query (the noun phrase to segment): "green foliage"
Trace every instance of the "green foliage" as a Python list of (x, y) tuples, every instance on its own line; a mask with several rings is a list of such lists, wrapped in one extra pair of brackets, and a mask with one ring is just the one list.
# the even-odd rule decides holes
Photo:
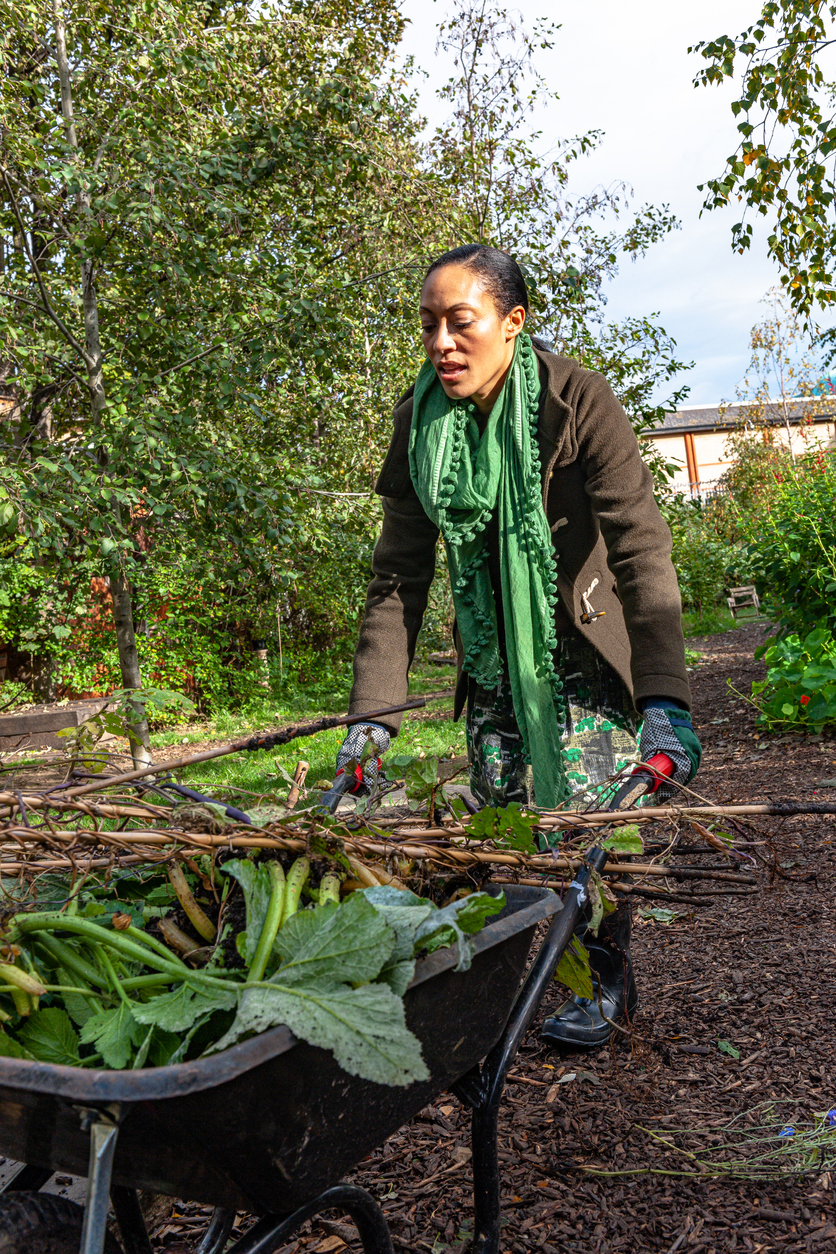
[[(682, 616), (683, 629), (686, 640), (692, 637), (700, 637), (734, 630), (738, 627), (739, 623), (724, 605), (717, 605), (699, 614), (684, 612)], [(686, 647), (686, 662), (690, 665), (699, 661), (700, 655), (689, 657), (690, 650)]]
[[(75, 128), (62, 116), (55, 22), (49, 0), (11, 9), (2, 30), (0, 236), (11, 243), (0, 259), (0, 382), (14, 406), (0, 448), (0, 633), (23, 651), (49, 660), (66, 692), (97, 692), (125, 684), (108, 597), (127, 580), (144, 681), (189, 693), (203, 711), (252, 705), (260, 694), (246, 655), (256, 638), (270, 646), (272, 677), (315, 675), (323, 650), (350, 652), (363, 606), (380, 506), (371, 489), (389, 439), (391, 402), (413, 380), (422, 356), (413, 311), (422, 266), (442, 249), (476, 237), (518, 254), (531, 284), (534, 321), (551, 340), (607, 374), (639, 431), (659, 417), (649, 395), (679, 370), (672, 342), (650, 317), (604, 326), (604, 285), (625, 258), (638, 256), (676, 225), (667, 208), (629, 211), (626, 183), (577, 200), (566, 193), (570, 165), (600, 138), (591, 133), (541, 156), (529, 111), (549, 94), (532, 70), (531, 56), (552, 41), (549, 29), (530, 34), (479, 0), (461, 0), (441, 28), (441, 43), (460, 49), (459, 71), (442, 93), (452, 118), (429, 141), (395, 59), (404, 24), (394, 0), (296, 0), (255, 12), (243, 5), (165, 0), (124, 13), (112, 0), (79, 0), (65, 17)], [(450, 597), (441, 577), (433, 590), (426, 631), (435, 648), (448, 644)], [(87, 338), (94, 312), (100, 348)], [(613, 209), (625, 226), (609, 229)]]
[(643, 851), (643, 841), (637, 825), (627, 825), (618, 829), (612, 834), (600, 842), (602, 848), (631, 855), (636, 854), (640, 855)]
[(538, 820), (538, 816), (523, 810), (519, 803), (511, 802), (507, 806), (499, 807), (487, 806), (482, 808), (471, 818), (468, 829), (468, 834), (475, 839), (488, 839), (494, 841), (498, 846), (517, 850), (524, 853), (536, 853), (537, 849), (532, 830)]
[[(454, 56), (457, 70), (438, 94), (451, 105), (451, 116), (432, 138), (432, 158), (445, 184), (454, 189), (458, 213), (455, 243), (477, 240), (504, 249), (517, 258), (526, 276), (534, 329), (585, 366), (605, 373), (639, 433), (660, 423), (666, 410), (678, 408), (688, 388), (676, 389), (664, 404), (653, 404), (650, 397), (688, 366), (675, 358), (675, 343), (655, 321), (657, 315), (629, 317), (619, 324), (605, 322), (605, 283), (616, 275), (623, 259), (635, 260), (678, 225), (668, 206), (644, 205), (632, 212), (630, 185), (620, 180), (576, 198), (567, 190), (575, 161), (597, 147), (603, 135), (595, 130), (551, 146), (546, 157), (537, 150), (543, 135), (529, 130), (532, 111), (553, 106), (559, 96), (536, 72), (535, 53), (553, 46), (558, 27), (546, 19), (527, 30), (515, 15), (484, 0), (458, 0), (455, 12), (440, 24), (438, 46)], [(661, 483), (670, 475), (659, 458), (652, 463)]]
[[(60, 115), (56, 69), (57, 43), (51, 7), (44, 2), (16, 10), (1, 33), (5, 72), (0, 89), (4, 178), (0, 231), (14, 245), (4, 253), (0, 324), (2, 375), (20, 421), (0, 467), (0, 523), (28, 538), (46, 580), (84, 588), (89, 575), (130, 580), (137, 623), (154, 570), (167, 563), (187, 581), (209, 566), (240, 621), (286, 614), (290, 631), (313, 648), (353, 629), (365, 579), (376, 505), (366, 496), (386, 438), (386, 404), (414, 367), (415, 349), (404, 333), (411, 272), (398, 268), (415, 243), (414, 213), (431, 248), (433, 214), (425, 212), (408, 101), (394, 91), (388, 73), (403, 21), (390, 1), (299, 3), (257, 15), (236, 4), (208, 5), (169, 0), (138, 9), (126, 25), (108, 0), (83, 0), (66, 25), (76, 128)], [(83, 275), (101, 341), (101, 352), (86, 340), (79, 298)], [(388, 353), (378, 352), (385, 323)]]
[(393, 769), (403, 770), (405, 791), (411, 809), (417, 809), (428, 804), (434, 796), (439, 787), (439, 758), (432, 756), (421, 758), (410, 755), (395, 755), (391, 762)]
[(595, 995), (589, 960), (589, 953), (583, 944), (573, 935), (556, 968), (554, 978), (578, 996), (593, 999)]
[(806, 455), (784, 474), (777, 474), (760, 498), (758, 510), (740, 518), (740, 525), (747, 543), (749, 566), (756, 580), (766, 613), (785, 630), (805, 635), (813, 624), (823, 627), (832, 634), (836, 633), (836, 455), (831, 451), (817, 450)]
[(677, 574), (684, 607), (700, 615), (708, 613), (724, 601), (724, 591), (727, 586), (747, 581), (743, 576), (745, 556), (742, 546), (725, 539), (714, 505), (704, 506), (697, 500), (689, 501), (680, 495), (663, 501), (663, 513), (671, 529), (673, 542), (672, 557)]
[(749, 532), (749, 520), (762, 511), (773, 486), (783, 481), (792, 474), (793, 461), (786, 443), (775, 438), (775, 432), (761, 424), (747, 422), (745, 426), (737, 428), (727, 437), (724, 453), (732, 461), (721, 482), (726, 494), (711, 504), (722, 532), (733, 540), (745, 540)]
[(705, 207), (713, 210), (742, 200), (745, 216), (732, 228), (732, 244), (740, 253), (751, 246), (754, 230), (745, 213), (751, 209), (769, 220), (768, 252), (780, 269), (782, 283), (795, 307), (807, 315), (816, 305), (827, 307), (834, 299), (833, 266), (836, 238), (833, 215), (836, 187), (832, 158), (836, 142), (836, 117), (822, 58), (832, 39), (830, 24), (836, 16), (834, 0), (766, 0), (756, 21), (736, 37), (723, 36), (693, 46), (708, 63), (695, 81), (707, 85), (734, 78), (739, 85), (732, 107), (740, 139), (737, 150), (728, 159), (723, 174), (707, 182)]
[(86, 719), (77, 726), (60, 730), (57, 734), (63, 741), (73, 770), (79, 764), (91, 771), (101, 770), (108, 762), (108, 753), (100, 748), (100, 743), (105, 734), (128, 739), (138, 709), (146, 717), (150, 706), (155, 711), (155, 720), (167, 716), (172, 721), (195, 710), (192, 702), (179, 693), (151, 688), (117, 690), (113, 693), (107, 707)]
[(767, 679), (752, 684), (752, 700), (760, 712), (758, 723), (770, 730), (806, 730), (820, 732), (825, 725), (836, 724), (836, 638), (824, 627), (817, 627), (802, 639), (796, 633), (772, 638), (756, 650), (756, 656), (766, 662)]
[[(30, 972), (48, 1005), (21, 1017), (6, 988), (0, 1008), (7, 1029), (0, 1037), (0, 1053), (68, 1065), (123, 1068), (174, 1063), (223, 1049), (253, 1034), (283, 1023), (301, 1039), (330, 1050), (346, 1072), (383, 1084), (403, 1085), (428, 1078), (420, 1043), (406, 1026), (402, 997), (414, 972), (416, 955), (458, 943), (457, 971), (468, 969), (474, 952), (471, 939), (504, 905), (504, 897), (474, 892), (441, 909), (409, 892), (383, 888), (288, 914), (284, 875), (275, 875), (276, 863), (231, 860), (221, 868), (243, 888), (247, 924), (238, 946), (245, 968), (227, 971), (222, 965), (229, 929), (224, 929), (205, 967), (192, 969), (146, 934), (131, 910), (132, 926), (125, 928), (113, 920), (126, 898), (152, 917), (173, 904), (171, 891), (156, 871), (143, 880), (136, 872), (102, 886), (86, 885), (75, 910), (34, 913), (30, 907), (6, 916), (3, 933), (14, 953), (24, 954), (18, 976)], [(301, 858), (288, 870), (287, 885), (303, 862)], [(59, 893), (68, 886), (60, 883), (44, 886)], [(197, 892), (202, 892), (197, 875), (189, 874)], [(14, 977), (16, 968), (6, 965), (5, 975)], [(73, 968), (72, 986), (64, 968)]]
[(403, 959), (421, 952), (428, 953), (458, 943), (458, 962), (455, 969), (461, 972), (470, 968), (474, 951), (470, 937), (480, 931), (490, 917), (500, 913), (505, 904), (504, 894), (468, 893), (439, 909), (431, 900), (387, 886), (362, 890), (362, 895), (373, 904), (396, 934), (398, 940), (393, 957)]

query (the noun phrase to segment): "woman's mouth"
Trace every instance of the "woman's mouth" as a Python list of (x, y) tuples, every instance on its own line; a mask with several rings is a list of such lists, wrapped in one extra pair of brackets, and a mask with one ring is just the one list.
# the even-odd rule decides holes
[(456, 383), (466, 372), (467, 366), (457, 363), (448, 363), (442, 362), (436, 368), (440, 378), (445, 383)]

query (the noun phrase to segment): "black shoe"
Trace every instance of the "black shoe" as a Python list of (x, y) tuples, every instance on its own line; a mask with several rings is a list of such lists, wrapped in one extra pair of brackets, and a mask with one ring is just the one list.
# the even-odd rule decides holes
[[(548, 1045), (566, 1052), (592, 1050), (605, 1046), (615, 1031), (609, 1021), (618, 1022), (634, 1012), (638, 1004), (638, 996), (629, 948), (617, 948), (612, 945), (591, 940), (587, 945), (593, 977), (594, 999), (574, 995), (561, 1006), (557, 1013), (544, 1021), (540, 1036)], [(624, 925), (620, 919), (619, 938), (623, 941)], [(599, 986), (601, 1005), (599, 1009)]]

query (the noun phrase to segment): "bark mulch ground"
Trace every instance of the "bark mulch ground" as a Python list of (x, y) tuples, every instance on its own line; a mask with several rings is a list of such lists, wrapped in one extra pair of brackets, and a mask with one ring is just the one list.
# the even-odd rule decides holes
[[(816, 1168), (778, 1181), (756, 1178), (711, 1179), (690, 1154), (714, 1143), (718, 1160), (732, 1129), (810, 1125), (812, 1114), (836, 1107), (836, 1048), (834, 1044), (836, 825), (832, 819), (756, 819), (748, 829), (749, 839), (766, 839), (760, 891), (751, 897), (726, 897), (665, 923), (638, 915), (633, 949), (642, 1000), (630, 1033), (610, 1049), (588, 1056), (559, 1057), (540, 1044), (535, 1023), (512, 1070), (501, 1117), (500, 1146), (505, 1224), (502, 1250), (690, 1254), (830, 1252), (836, 1250), (836, 1213), (831, 1173)], [(728, 803), (835, 795), (821, 784), (836, 777), (835, 738), (759, 735), (753, 709), (727, 686), (746, 694), (763, 671), (752, 655), (764, 628), (753, 626), (693, 642), (704, 658), (694, 674), (695, 720), (705, 751), (698, 789), (707, 798)], [(360, 1165), (353, 1179), (382, 1201), (397, 1251), (464, 1251), (472, 1226), (468, 1115), (455, 1098), (444, 1095)], [(156, 1231), (154, 1250), (180, 1254), (193, 1250), (206, 1213), (196, 1206), (181, 1206)], [(341, 1221), (315, 1223), (281, 1252), (359, 1250), (353, 1229)], [(561, 998), (557, 988), (539, 1018), (557, 1006)]]

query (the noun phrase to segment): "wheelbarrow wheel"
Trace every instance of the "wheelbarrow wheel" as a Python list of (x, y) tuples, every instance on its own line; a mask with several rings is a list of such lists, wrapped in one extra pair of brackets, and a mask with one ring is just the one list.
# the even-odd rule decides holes
[[(0, 1197), (0, 1254), (78, 1254), (84, 1217), (83, 1206), (62, 1197), (38, 1192), (12, 1192)], [(104, 1254), (120, 1254), (120, 1248), (109, 1232), (105, 1242)]]

